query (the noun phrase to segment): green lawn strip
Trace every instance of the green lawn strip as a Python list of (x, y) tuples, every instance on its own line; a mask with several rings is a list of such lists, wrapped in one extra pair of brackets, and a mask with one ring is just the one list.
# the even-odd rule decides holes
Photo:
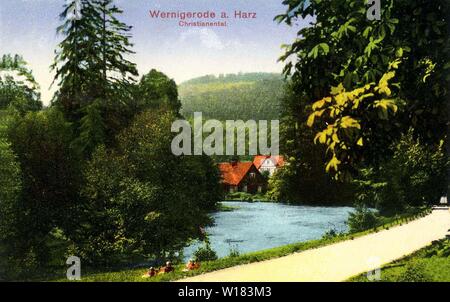
[[(381, 269), (381, 279), (377, 282), (397, 282), (405, 280), (405, 273), (409, 276), (409, 281), (450, 282), (450, 257), (440, 256), (434, 255), (429, 257), (429, 252), (433, 249), (433, 245), (430, 245), (422, 249), (391, 263), (384, 265)], [(349, 282), (370, 282), (367, 277), (367, 273), (364, 273), (357, 276), (355, 276), (347, 280)], [(420, 273), (421, 278), (415, 280), (411, 277), (411, 273), (407, 274), (407, 269), (416, 268)], [(414, 274), (414, 277), (417, 278), (417, 274)]]
[(221, 203), (222, 204), (219, 204), (217, 211), (220, 212), (229, 212), (233, 211), (237, 209), (239, 209), (239, 207), (237, 206), (232, 206)]
[[(343, 234), (330, 238), (324, 238), (305, 242), (301, 242), (246, 254), (235, 257), (225, 257), (214, 261), (202, 262), (199, 270), (187, 272), (181, 272), (184, 268), (185, 264), (180, 264), (175, 266), (175, 272), (151, 278), (141, 278), (146, 270), (145, 268), (113, 270), (105, 272), (98, 272), (86, 270), (83, 271), (82, 282), (105, 281), (154, 282), (178, 280), (183, 278), (190, 277), (218, 270), (240, 265), (258, 262), (285, 256), (295, 253), (325, 246), (347, 240), (352, 240), (359, 237), (411, 221), (424, 216), (431, 211), (427, 208), (418, 213), (401, 215), (396, 217), (382, 219), (384, 223), (376, 228), (357, 233), (349, 234)], [(68, 280), (64, 279), (51, 280), (61, 282)]]

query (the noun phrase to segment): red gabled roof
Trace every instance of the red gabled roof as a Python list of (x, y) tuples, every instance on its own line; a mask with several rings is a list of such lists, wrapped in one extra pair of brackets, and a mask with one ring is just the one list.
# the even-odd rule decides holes
[(259, 155), (254, 157), (253, 163), (258, 170), (266, 159), (270, 158), (274, 161), (276, 166), (283, 166), (284, 164), (284, 160), (283, 156), (277, 155), (279, 156), (271, 156)]
[(267, 157), (268, 156), (259, 155), (257, 156), (255, 156), (253, 160), (253, 163), (257, 169), (259, 169), (264, 161)]
[(233, 185), (238, 185), (247, 174), (253, 165), (253, 163), (251, 162), (238, 162), (234, 163), (219, 163), (218, 167), (222, 175), (223, 182), (226, 184)]

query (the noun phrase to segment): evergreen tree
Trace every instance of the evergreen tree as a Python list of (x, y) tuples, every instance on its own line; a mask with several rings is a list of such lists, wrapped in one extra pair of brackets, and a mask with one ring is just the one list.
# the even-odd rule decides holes
[[(90, 85), (97, 84), (99, 80), (94, 68), (95, 62), (99, 61), (97, 49), (98, 31), (95, 20), (100, 18), (100, 17), (90, 1), (82, 0), (75, 0), (66, 4), (60, 18), (64, 23), (57, 28), (57, 33), (65, 36), (64, 40), (59, 44), (59, 48), (56, 52), (56, 56), (52, 67), (56, 72), (54, 82), (58, 81), (59, 89), (54, 98), (54, 103), (61, 107), (66, 117), (71, 121), (78, 121), (81, 117), (80, 109), (93, 101), (98, 96), (93, 93), (94, 89)], [(79, 11), (78, 15), (73, 13), (74, 10)]]
[(113, 4), (114, 0), (99, 0), (93, 2), (95, 10), (100, 17), (96, 26), (99, 32), (101, 61), (97, 62), (98, 69), (101, 73), (102, 77), (101, 97), (106, 98), (114, 96), (120, 98), (131, 96), (122, 93), (130, 93), (130, 84), (135, 83), (134, 76), (138, 75), (135, 64), (126, 59), (125, 56), (135, 53), (130, 48), (134, 45), (129, 42), (131, 36), (129, 33), (132, 28), (119, 20), (116, 16), (124, 12)]
[[(123, 121), (120, 115), (124, 111), (123, 107), (131, 97), (131, 87), (137, 72), (135, 65), (124, 57), (133, 53), (130, 49), (132, 45), (129, 40), (131, 27), (121, 22), (116, 16), (123, 12), (110, 0), (75, 0), (64, 6), (64, 10), (60, 16), (64, 21), (57, 31), (66, 37), (60, 44), (53, 67), (57, 72), (54, 80), (59, 80), (60, 88), (55, 99), (55, 103), (60, 106), (68, 119), (74, 123), (80, 138), (80, 146), (94, 145), (100, 141), (105, 141), (107, 137), (112, 138), (126, 125), (127, 121)], [(96, 107), (96, 118), (104, 121), (99, 123), (90, 123), (90, 118), (83, 118), (88, 112), (93, 113), (93, 111), (85, 109), (95, 102), (99, 103)], [(88, 133), (99, 133), (104, 132), (104, 139), (100, 139), (96, 136), (94, 141), (82, 141), (86, 139), (95, 138)], [(105, 129), (92, 129), (92, 127), (101, 127), (105, 125)], [(79, 9), (79, 14), (73, 14), (74, 9)]]

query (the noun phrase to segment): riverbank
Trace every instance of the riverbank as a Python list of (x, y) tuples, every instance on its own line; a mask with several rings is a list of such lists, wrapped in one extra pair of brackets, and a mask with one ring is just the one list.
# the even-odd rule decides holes
[[(264, 261), (318, 248), (327, 246), (344, 241), (350, 241), (363, 236), (383, 230), (387, 230), (397, 225), (401, 225), (422, 217), (429, 213), (429, 209), (425, 209), (420, 213), (409, 216), (403, 216), (384, 220), (382, 225), (370, 230), (353, 234), (338, 234), (337, 236), (324, 238), (305, 242), (301, 242), (256, 252), (240, 255), (236, 257), (227, 257), (216, 260), (217, 261), (204, 262), (199, 270), (188, 272), (181, 272), (185, 264), (175, 265), (175, 272), (161, 276), (145, 279), (141, 277), (146, 270), (142, 268), (105, 271), (104, 272), (83, 270), (82, 282), (107, 281), (116, 281), (147, 282), (169, 281), (181, 279), (236, 266)], [(55, 281), (68, 281), (65, 279), (56, 279)]]
[(313, 250), (304, 251), (283, 257), (262, 262), (238, 266), (190, 278), (186, 278), (180, 281), (187, 282), (288, 282), (315, 281), (326, 282), (344, 281), (351, 277), (376, 268), (412, 253), (446, 236), (450, 225), (450, 211), (436, 210), (429, 215), (405, 224), (383, 230), (383, 231), (329, 245)]
[(450, 282), (450, 239), (444, 239), (434, 242), (430, 245), (412, 254), (383, 266), (380, 272), (380, 279), (369, 281), (366, 272), (358, 276), (348, 279), (349, 282), (372, 282), (376, 281), (381, 282)]

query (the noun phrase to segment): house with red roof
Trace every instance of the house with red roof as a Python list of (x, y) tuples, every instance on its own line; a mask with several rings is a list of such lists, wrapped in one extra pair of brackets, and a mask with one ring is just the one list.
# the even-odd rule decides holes
[(267, 182), (266, 180), (254, 165), (253, 162), (245, 162), (233, 161), (231, 162), (220, 163), (218, 166), (222, 176), (222, 184), (225, 191), (229, 193), (240, 192), (245, 192), (253, 194), (258, 193), (265, 191), (267, 187)]
[(269, 156), (259, 155), (254, 157), (253, 163), (260, 173), (268, 172), (270, 177), (271, 176), (275, 173), (275, 171), (284, 165), (284, 160), (283, 156)]

